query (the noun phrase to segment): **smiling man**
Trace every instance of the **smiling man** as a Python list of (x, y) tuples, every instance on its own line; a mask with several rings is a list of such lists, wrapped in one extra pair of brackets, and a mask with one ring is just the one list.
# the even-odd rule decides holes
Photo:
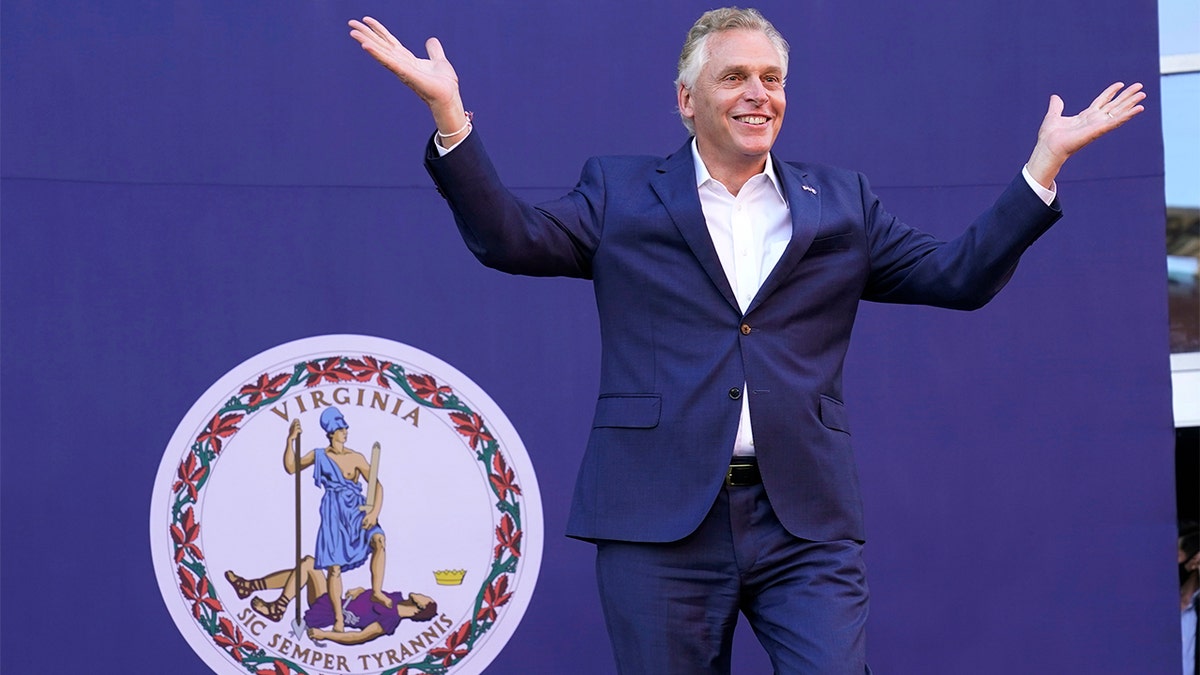
[(787, 44), (771, 25), (763, 20), (761, 30), (756, 27), (726, 30), (708, 35), (703, 24), (692, 31), (697, 34), (681, 56), (680, 71), (677, 82), (679, 109), (685, 125), (696, 137), (699, 154), (710, 175), (735, 195), (751, 176), (762, 173), (770, 150), (780, 130), (786, 107), (784, 88), (787, 60)]
[(456, 73), (435, 37), (426, 42), (429, 59), (417, 58), (374, 18), (350, 22), (352, 37), (428, 104), (438, 129), (427, 149), (426, 166), (447, 199), (466, 244), (484, 264), (510, 273), (592, 278), (603, 335), (600, 388), (588, 445), (578, 474), (567, 534), (597, 544), (596, 577), (618, 668), (621, 673), (685, 674), (728, 673), (738, 612), (746, 616), (779, 673), (867, 673), (865, 639), (868, 596), (862, 559), (863, 531), (861, 502), (842, 393), (842, 367), (858, 303), (867, 300), (971, 309), (984, 305), (1009, 279), (1022, 252), (1060, 217), (1053, 181), (1068, 156), (1142, 112), (1140, 85), (1113, 84), (1076, 116), (1062, 116), (1063, 101), (1053, 95), (1030, 160), (997, 200), (956, 239), (944, 242), (911, 227), (884, 211), (860, 174), (815, 164), (786, 162), (770, 154), (786, 111), (787, 43), (774, 27), (755, 10), (721, 9), (705, 13), (689, 31), (678, 65), (678, 110), (692, 137), (670, 157), (604, 157), (588, 159), (577, 187), (562, 199), (533, 206), (504, 188), (463, 105)]

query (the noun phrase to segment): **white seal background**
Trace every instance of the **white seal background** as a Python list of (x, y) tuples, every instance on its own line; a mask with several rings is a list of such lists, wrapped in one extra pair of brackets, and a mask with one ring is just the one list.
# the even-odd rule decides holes
[[(227, 568), (250, 580), (295, 565), (294, 504), (295, 476), (286, 473), (281, 463), (290, 419), (302, 419), (302, 453), (328, 444), (310, 397), (315, 389), (342, 412), (350, 426), (347, 446), (370, 458), (372, 443), (382, 444), (379, 479), (384, 488), (384, 504), (379, 520), (387, 536), (386, 591), (419, 592), (433, 597), (441, 614), (453, 623), (422, 651), (442, 645), (453, 630), (473, 618), (474, 602), (491, 567), (499, 516), (485, 470), (448, 417), (450, 411), (417, 405), (394, 383), (386, 389), (373, 380), (293, 386), (285, 397), (243, 418), (234, 437), (225, 440), (195, 508), (206, 572), (228, 617), (241, 628), (244, 636), (271, 654), (300, 661), (267, 645), (275, 633), (296, 642), (288, 627), (296, 612), (292, 603), (280, 623), (267, 622), (257, 635), (239, 619), (251, 599), (239, 600), (223, 576)], [(359, 360), (365, 355), (402, 365), (408, 375), (427, 375), (453, 391), (465, 405), (481, 417), (521, 488), (521, 555), (507, 587), (514, 597), (498, 611), (497, 621), (448, 672), (459, 674), (479, 673), (497, 656), (519, 624), (536, 585), (544, 542), (542, 510), (535, 472), (520, 438), (503, 412), (481, 388), (451, 365), (414, 347), (381, 338), (355, 335), (332, 335), (302, 339), (269, 349), (240, 364), (211, 386), (180, 422), (163, 455), (155, 483), (150, 512), (151, 549), (160, 592), (178, 629), (205, 663), (219, 673), (242, 674), (248, 670), (216, 645), (194, 618), (190, 603), (181, 594), (170, 526), (177, 469), (212, 418), (244, 385), (254, 383), (260, 375), (290, 374), (297, 363), (339, 356)], [(346, 656), (354, 673), (377, 673), (396, 666), (384, 660), (384, 667), (359, 668), (358, 656), (393, 649), (439, 622), (402, 622), (396, 633), (355, 647), (328, 643), (320, 651)], [(318, 526), (321, 489), (314, 484), (311, 467), (301, 473), (302, 555), (312, 555)], [(432, 570), (468, 569), (461, 586), (435, 586)], [(370, 587), (369, 563), (343, 574), (343, 588)], [(387, 409), (369, 406), (373, 392), (388, 395)], [(346, 390), (349, 403), (334, 403), (334, 391)], [(402, 417), (419, 408), (419, 427)], [(277, 590), (257, 593), (266, 602), (276, 598)], [(309, 673), (335, 672), (302, 663)], [(287, 421), (274, 413), (286, 403)], [(300, 412), (296, 396), (304, 399), (308, 412)], [(363, 406), (357, 405), (359, 389), (366, 391)], [(305, 637), (300, 645), (310, 649), (315, 646)], [(403, 401), (397, 415), (392, 413), (397, 400)]]

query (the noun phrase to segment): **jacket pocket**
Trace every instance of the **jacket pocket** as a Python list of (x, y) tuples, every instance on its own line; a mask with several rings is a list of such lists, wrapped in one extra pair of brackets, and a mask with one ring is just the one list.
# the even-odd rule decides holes
[(843, 403), (825, 395), (820, 395), (819, 402), (819, 413), (821, 421), (827, 428), (849, 434), (850, 432), (848, 420), (848, 416)]
[(592, 428), (610, 427), (625, 428), (652, 428), (658, 425), (661, 412), (661, 394), (608, 394), (599, 396)]
[(848, 250), (852, 247), (854, 240), (854, 232), (843, 233), (820, 237), (814, 240), (810, 245), (805, 255), (814, 255), (823, 253)]

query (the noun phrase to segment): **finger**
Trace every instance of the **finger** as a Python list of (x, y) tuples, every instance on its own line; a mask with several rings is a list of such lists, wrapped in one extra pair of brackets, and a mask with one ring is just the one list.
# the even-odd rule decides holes
[[(1146, 109), (1141, 105), (1132, 105), (1121, 110), (1117, 113), (1114, 113), (1114, 117), (1120, 120), (1122, 123), (1141, 113)], [(1136, 99), (1140, 101), (1142, 99)]]
[(1124, 89), (1110, 104), (1111, 107), (1131, 108), (1146, 98), (1146, 94), (1142, 90), (1142, 83), (1136, 83)]
[(395, 45), (400, 45), (399, 40), (395, 38), (385, 26), (380, 22), (372, 17), (367, 16), (362, 20), (367, 24), (386, 40), (388, 44)]
[(361, 24), (355, 25), (358, 22), (351, 22), (352, 29), (349, 35), (354, 39), (365, 49), (383, 49), (387, 46), (382, 39), (367, 27)]
[(367, 25), (360, 21), (352, 19), (347, 23), (352, 30), (352, 33), (357, 32), (370, 39), (375, 40), (379, 39), (379, 37), (374, 30)]
[(356, 29), (351, 31), (350, 35), (360, 44), (362, 48), (378, 62), (399, 75), (401, 70), (406, 70), (412, 67), (411, 65), (418, 60), (412, 53), (401, 44), (392, 44), (366, 26), (362, 26), (362, 30)]
[(1101, 108), (1104, 104), (1108, 103), (1113, 99), (1114, 95), (1124, 87), (1124, 83), (1120, 82), (1115, 82), (1104, 90), (1100, 95), (1095, 98), (1089, 107), (1097, 109)]
[(1101, 109), (1109, 118), (1119, 124), (1123, 124), (1134, 116), (1144, 111), (1144, 106), (1139, 104), (1147, 97), (1140, 83), (1136, 83), (1128, 88)]
[(353, 29), (350, 34), (365, 47), (369, 44), (373, 45), (380, 49), (390, 49), (398, 44), (388, 40), (384, 35), (380, 33), (374, 28), (368, 25), (353, 20), (350, 24)]
[(1142, 83), (1136, 82), (1127, 87), (1118, 95), (1116, 100), (1119, 100), (1131, 97), (1135, 95), (1143, 89)]

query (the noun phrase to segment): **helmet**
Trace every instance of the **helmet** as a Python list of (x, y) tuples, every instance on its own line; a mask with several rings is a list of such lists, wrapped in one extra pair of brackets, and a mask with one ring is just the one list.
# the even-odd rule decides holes
[(341, 412), (335, 407), (329, 407), (320, 415), (320, 424), (323, 430), (328, 434), (332, 433), (339, 429), (348, 429), (349, 426)]

